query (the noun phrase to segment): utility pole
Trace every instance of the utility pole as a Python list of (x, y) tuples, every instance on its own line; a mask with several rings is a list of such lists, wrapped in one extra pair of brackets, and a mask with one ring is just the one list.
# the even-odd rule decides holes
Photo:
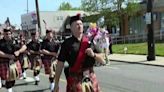
[(38, 0), (35, 0), (36, 8), (37, 18), (38, 30), (40, 34), (41, 32), (40, 19), (39, 9)]
[(152, 11), (153, 7), (153, 0), (147, 0), (147, 17), (149, 17), (148, 20), (149, 22), (147, 24), (148, 33), (147, 37), (148, 41), (148, 52), (147, 61), (150, 61), (155, 60), (155, 43), (154, 36), (154, 32), (153, 25), (154, 27), (153, 22), (153, 15)]
[(27, 15), (29, 11), (28, 4), (28, 0), (27, 1)]
[[(24, 33), (25, 35), (29, 37), (28, 24), (27, 25), (27, 30), (25, 31), (28, 31)], [(28, 0), (27, 1), (27, 15), (29, 11), (28, 4)]]

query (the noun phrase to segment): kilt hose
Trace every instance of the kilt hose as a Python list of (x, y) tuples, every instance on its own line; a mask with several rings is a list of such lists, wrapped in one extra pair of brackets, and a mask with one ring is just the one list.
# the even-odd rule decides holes
[[(0, 76), (2, 80), (8, 80), (9, 78), (9, 62), (0, 62)], [(22, 74), (22, 68), (20, 63), (18, 59), (15, 63), (16, 63), (17, 69), (19, 76), (20, 78)]]
[(42, 61), (44, 66), (45, 72), (45, 74), (50, 74), (51, 72), (51, 58), (43, 58)]
[[(82, 89), (82, 81), (81, 83), (82, 79), (82, 75), (77, 75), (79, 76), (69, 76), (65, 79), (67, 79), (67, 83), (66, 92), (83, 92)], [(97, 82), (96, 76), (94, 72), (93, 72), (91, 73), (90, 73), (89, 77), (91, 80), (92, 85), (93, 89), (93, 92), (101, 92), (100, 89), (99, 85), (98, 84), (98, 80)]]

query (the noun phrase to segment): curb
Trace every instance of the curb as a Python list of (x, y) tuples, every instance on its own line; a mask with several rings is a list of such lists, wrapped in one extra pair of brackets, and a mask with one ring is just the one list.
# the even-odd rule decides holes
[[(149, 65), (153, 66), (164, 67), (164, 65), (152, 64), (140, 62), (131, 62), (127, 61), (117, 60), (110, 59), (110, 61), (117, 62), (123, 62), (127, 63), (136, 64)], [(150, 62), (152, 61), (148, 61), (146, 62)]]

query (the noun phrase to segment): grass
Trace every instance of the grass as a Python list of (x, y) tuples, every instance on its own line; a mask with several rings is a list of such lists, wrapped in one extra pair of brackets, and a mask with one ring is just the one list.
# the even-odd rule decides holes
[[(132, 44), (117, 44), (112, 46), (113, 52), (116, 53), (123, 54), (124, 52), (124, 47), (127, 47), (128, 51), (127, 49), (127, 54), (131, 54), (146, 55), (147, 53), (147, 43), (136, 43)], [(155, 54), (158, 56), (164, 56), (164, 43), (155, 43)]]

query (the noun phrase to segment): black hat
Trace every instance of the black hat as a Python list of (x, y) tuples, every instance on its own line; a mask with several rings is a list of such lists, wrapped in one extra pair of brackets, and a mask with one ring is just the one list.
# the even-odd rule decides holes
[(37, 33), (35, 32), (31, 32), (31, 35), (35, 35)]
[(8, 29), (3, 29), (4, 32), (10, 32), (12, 30)]
[(81, 17), (79, 13), (78, 15), (70, 17), (70, 26), (74, 21), (81, 20), (83, 19)]
[(52, 30), (46, 29), (46, 34), (50, 32), (52, 32)]

